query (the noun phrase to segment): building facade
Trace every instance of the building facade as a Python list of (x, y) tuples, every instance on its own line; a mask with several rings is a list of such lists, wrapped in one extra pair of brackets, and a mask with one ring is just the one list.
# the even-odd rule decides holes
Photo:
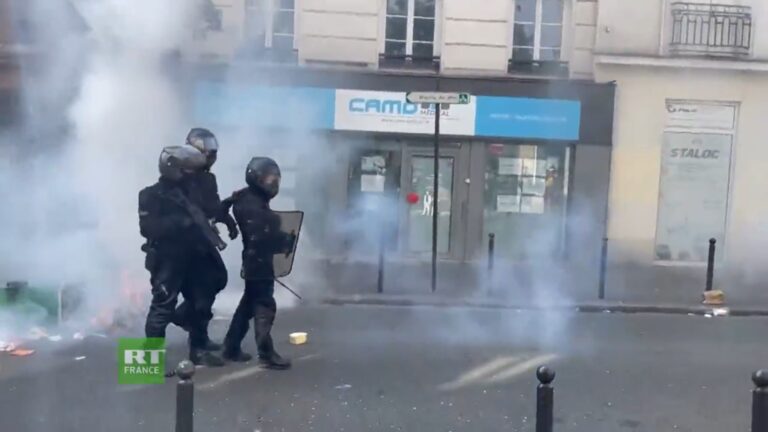
[[(710, 238), (716, 240), (716, 282), (732, 297), (744, 302), (765, 296), (761, 247), (768, 238), (763, 220), (768, 213), (768, 203), (762, 196), (767, 174), (764, 168), (768, 124), (764, 121), (768, 80), (768, 35), (761, 26), (768, 20), (768, 10), (762, 1), (686, 1), (652, 0), (637, 2), (603, 0), (599, 2), (595, 51), (595, 76), (598, 81), (612, 81), (617, 83), (616, 125), (612, 166), (608, 236), (610, 240), (609, 255), (615, 267), (611, 280), (620, 289), (645, 297), (692, 298), (703, 289)], [(634, 25), (641, 19), (644, 26)]]
[[(184, 58), (198, 66), (190, 81), (196, 120), (234, 138), (245, 129), (276, 145), (272, 150), (285, 169), (284, 206), (307, 210), (307, 234), (331, 286), (356, 292), (375, 290), (377, 255), (383, 244), (387, 255), (387, 291), (422, 292), (429, 289), (429, 265), (432, 247), (432, 201), (438, 200), (438, 242), (440, 289), (471, 293), (485, 284), (489, 237), (495, 238), (496, 266), (503, 292), (535, 272), (559, 273), (575, 290), (596, 291), (601, 243), (604, 234), (613, 131), (614, 86), (593, 81), (593, 44), (597, 10), (595, 2), (552, 0), (487, 0), (481, 9), (464, 0), (331, 0), (262, 1), (216, 0), (206, 14), (206, 20)], [(451, 91), (472, 93), (470, 104), (442, 108), (438, 190), (433, 190), (434, 109), (405, 102), (408, 91)]]

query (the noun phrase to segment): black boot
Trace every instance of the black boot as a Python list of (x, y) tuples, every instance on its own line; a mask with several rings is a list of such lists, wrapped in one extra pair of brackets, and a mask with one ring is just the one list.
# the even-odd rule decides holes
[(274, 350), (267, 353), (259, 353), (259, 363), (264, 367), (270, 369), (281, 370), (285, 370), (290, 369), (292, 365), (291, 361), (286, 359), (281, 356)]
[(260, 309), (254, 321), (254, 327), (259, 356), (259, 363), (266, 368), (281, 370), (289, 369), (291, 366), (291, 362), (281, 356), (275, 351), (271, 334), (271, 330), (274, 320), (274, 312), (263, 309)]
[(243, 351), (239, 348), (232, 348), (228, 347), (223, 350), (222, 356), (226, 361), (235, 362), (239, 362), (244, 363), (252, 360), (253, 356)]
[(211, 352), (200, 349), (190, 349), (190, 360), (196, 365), (201, 366), (199, 365), (210, 367), (221, 367), (225, 365), (225, 363), (223, 359), (217, 355)]
[(200, 349), (201, 349), (205, 351), (220, 351), (222, 348), (222, 344), (216, 343), (206, 336), (205, 342), (200, 344)]

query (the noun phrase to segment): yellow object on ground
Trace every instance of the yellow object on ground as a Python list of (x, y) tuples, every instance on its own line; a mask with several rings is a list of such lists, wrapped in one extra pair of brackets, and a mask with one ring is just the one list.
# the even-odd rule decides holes
[(703, 299), (703, 304), (708, 305), (723, 305), (725, 301), (725, 296), (723, 290), (716, 290), (712, 291), (708, 291), (704, 292)]
[(290, 343), (295, 345), (299, 345), (307, 343), (307, 339), (308, 337), (307, 333), (303, 332), (297, 332), (295, 333), (291, 333), (289, 336)]

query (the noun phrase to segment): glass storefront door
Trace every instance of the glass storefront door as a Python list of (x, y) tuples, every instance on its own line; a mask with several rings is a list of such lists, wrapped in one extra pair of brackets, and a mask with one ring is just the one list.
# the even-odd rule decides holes
[(495, 234), (496, 243), (495, 250), (498, 257), (514, 260), (556, 257), (564, 251), (566, 206), (569, 171), (569, 147), (561, 144), (537, 144), (525, 145), (492, 143), (486, 145), (486, 156), (484, 220), (484, 239), (491, 233)]
[(405, 222), (403, 229), (402, 251), (409, 255), (428, 256), (432, 251), (433, 221), (433, 203), (436, 198), (438, 206), (437, 231), (437, 251), (442, 258), (461, 258), (463, 254), (463, 237), (465, 230), (465, 216), (461, 210), (466, 205), (467, 191), (466, 185), (459, 180), (467, 177), (468, 162), (459, 145), (446, 144), (441, 148), (439, 162), (438, 191), (434, 191), (434, 154), (431, 148), (412, 147), (407, 150), (403, 166), (403, 200), (410, 194), (414, 194), (419, 199), (416, 203), (408, 205), (404, 214)]

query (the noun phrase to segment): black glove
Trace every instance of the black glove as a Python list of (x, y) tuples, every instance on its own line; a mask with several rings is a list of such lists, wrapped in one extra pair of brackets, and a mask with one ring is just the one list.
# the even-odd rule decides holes
[(238, 229), (236, 225), (227, 225), (230, 240), (234, 240), (238, 237), (239, 233)]
[(295, 232), (291, 232), (290, 234), (286, 234), (285, 241), (285, 254), (286, 256), (290, 255), (293, 251), (295, 247), (297, 239)]

